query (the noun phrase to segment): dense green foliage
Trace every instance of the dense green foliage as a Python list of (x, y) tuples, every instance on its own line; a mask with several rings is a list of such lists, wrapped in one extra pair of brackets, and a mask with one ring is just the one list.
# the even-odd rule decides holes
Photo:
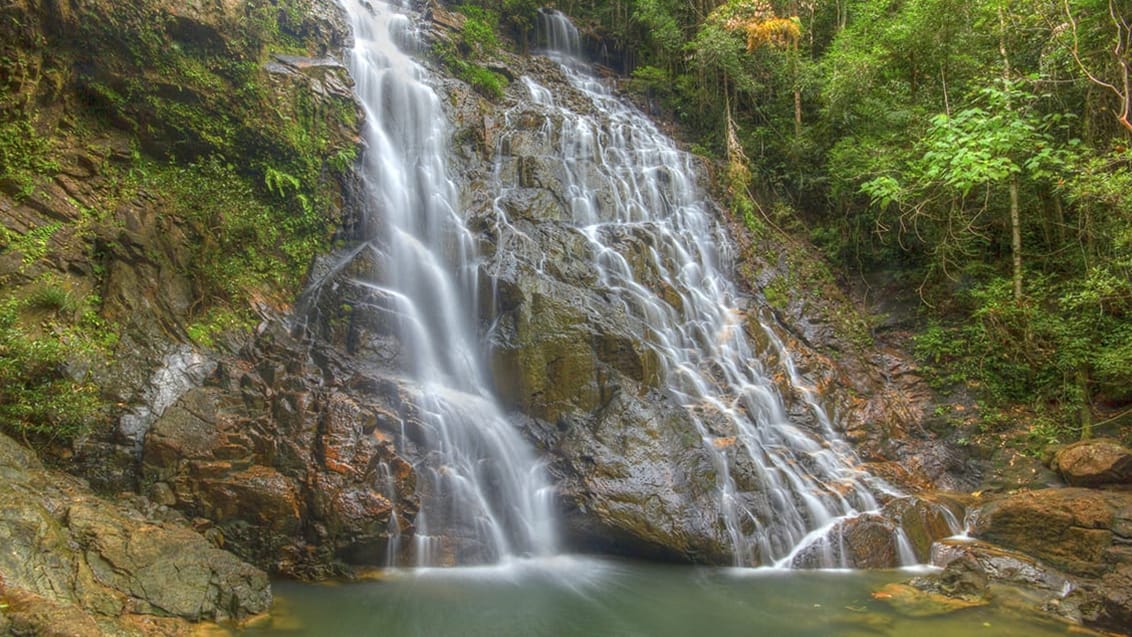
[(104, 417), (105, 405), (95, 385), (88, 377), (89, 367), (108, 356), (116, 338), (93, 309), (96, 299), (75, 300), (69, 292), (50, 280), (33, 286), (27, 296), (20, 298), (8, 297), (0, 300), (0, 429), (28, 440), (70, 439), (91, 431)]
[[(507, 78), (500, 73), (485, 67), (481, 63), (499, 49), (500, 43), (496, 33), (500, 26), (499, 13), (479, 5), (467, 3), (457, 7), (463, 19), (458, 38), (451, 40), (438, 40), (433, 47), (433, 54), (456, 75), (468, 83), (480, 94), (490, 99), (499, 99), (508, 83)], [(510, 23), (520, 25), (525, 28), (528, 22), (518, 19), (519, 13)]]
[[(808, 235), (848, 275), (888, 271), (920, 293), (930, 328), (919, 338), (919, 351), (940, 386), (968, 385), (978, 392), (992, 411), (1019, 404), (1060, 424), (1063, 435), (1088, 434), (1093, 413), (1120, 414), (1132, 400), (1132, 168), (1129, 73), (1132, 68), (1132, 6), (1124, 0), (1026, 0), (1022, 2), (935, 0), (615, 0), (559, 3), (591, 37), (603, 38), (633, 79), (632, 86), (665, 105), (682, 122), (700, 150), (725, 161), (722, 183), (736, 214), (761, 231), (768, 221)], [(770, 219), (757, 210), (794, 210)]]

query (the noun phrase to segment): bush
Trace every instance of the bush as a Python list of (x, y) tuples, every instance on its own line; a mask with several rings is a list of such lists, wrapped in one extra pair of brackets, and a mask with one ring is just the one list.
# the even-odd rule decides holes
[(8, 298), (0, 300), (0, 427), (8, 433), (24, 439), (71, 440), (86, 434), (105, 418), (106, 404), (95, 385), (80, 369), (88, 369), (91, 363), (106, 356), (109, 343), (95, 341), (80, 325), (72, 328), (48, 323), (42, 333), (36, 333), (24, 327), (20, 315), (30, 307), (28, 300)]

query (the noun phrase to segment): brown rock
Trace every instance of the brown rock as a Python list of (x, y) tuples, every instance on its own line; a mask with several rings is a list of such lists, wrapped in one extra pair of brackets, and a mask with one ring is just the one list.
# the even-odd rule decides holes
[(970, 599), (980, 599), (986, 594), (988, 583), (988, 577), (984, 568), (973, 556), (962, 556), (948, 564), (938, 578), (941, 591), (949, 596)]
[(1117, 631), (1132, 632), (1132, 564), (1123, 564), (1116, 567), (1113, 572), (1102, 578), (1100, 586), (1095, 589), (1097, 603), (1093, 606), (1095, 614), (1087, 619), (1098, 625)]
[(882, 515), (899, 525), (919, 562), (929, 561), (933, 544), (937, 541), (960, 532), (959, 523), (963, 515), (964, 508), (961, 503), (945, 495), (922, 494), (918, 496), (897, 499), (885, 505)]
[[(184, 621), (235, 619), (266, 611), (272, 601), (266, 574), (216, 547), (174, 515), (159, 516), (162, 508), (149, 506), (142, 498), (114, 503), (95, 497), (85, 485), (68, 476), (45, 470), (31, 454), (6, 436), (0, 435), (0, 536), (5, 550), (0, 551), (0, 600), (4, 618), (10, 623), (3, 634), (67, 635), (176, 634), (187, 631)], [(154, 615), (181, 619), (144, 623), (131, 630), (133, 614)]]
[(256, 465), (242, 471), (226, 473), (216, 480), (204, 480), (199, 484), (195, 500), (202, 503), (206, 509), (211, 509), (210, 519), (219, 522), (238, 520), (250, 521), (276, 532), (289, 533), (297, 532), (301, 523), (300, 502), (297, 485), (271, 467)]
[(1013, 495), (987, 504), (977, 514), (972, 531), (974, 536), (1009, 548), (1025, 552), (1071, 574), (1090, 576), (1099, 576), (1111, 569), (1109, 561), (1114, 539), (1114, 527), (1123, 528), (1120, 521), (1132, 510), (1132, 494), (1103, 492), (1087, 489), (1068, 488), (1064, 489), (1046, 489)]
[[(1046, 596), (1059, 594), (1064, 591), (1070, 580), (1067, 576), (1023, 553), (1004, 549), (980, 541), (964, 540), (944, 540), (933, 545), (931, 564), (951, 570), (953, 564), (964, 563), (955, 567), (956, 571), (977, 570), (982, 572), (986, 580), (992, 583), (1006, 584), (1044, 592)], [(941, 574), (935, 578), (943, 590), (944, 582)]]
[(1132, 484), (1132, 452), (1115, 441), (1106, 439), (1091, 439), (1077, 442), (1062, 448), (1055, 452), (1051, 466), (1072, 486), (1094, 487), (1107, 484)]
[(846, 521), (842, 533), (849, 563), (858, 568), (886, 568), (898, 565), (898, 551), (892, 523), (878, 516), (864, 514)]

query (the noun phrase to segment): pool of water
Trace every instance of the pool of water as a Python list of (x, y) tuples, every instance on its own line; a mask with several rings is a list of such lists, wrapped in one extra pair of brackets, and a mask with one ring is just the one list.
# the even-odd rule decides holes
[(561, 557), (545, 560), (523, 560), (497, 567), (379, 571), (360, 583), (309, 584), (281, 581), (274, 585), (276, 601), (271, 618), (240, 630), (239, 635), (430, 637), (659, 637), (887, 635), (948, 636), (1026, 636), (1063, 635), (1082, 631), (1033, 613), (1015, 595), (997, 590), (992, 605), (942, 612), (937, 606), (902, 602), (884, 586), (909, 579), (915, 574), (904, 571), (870, 572), (812, 572), (682, 567), (579, 557)]

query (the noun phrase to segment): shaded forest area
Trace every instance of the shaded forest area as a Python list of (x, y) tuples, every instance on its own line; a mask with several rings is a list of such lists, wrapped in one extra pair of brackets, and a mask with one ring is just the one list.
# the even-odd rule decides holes
[(632, 73), (634, 87), (681, 122), (700, 153), (720, 160), (731, 207), (755, 231), (801, 233), (826, 253), (848, 282), (882, 274), (921, 300), (923, 318), (914, 341), (925, 370), (939, 388), (965, 388), (980, 400), (983, 428), (1026, 421), (1036, 444), (1089, 436), (1095, 428), (1125, 429), (1132, 399), (1132, 137), (1132, 3), (1127, 0), (821, 0), (774, 2), (763, 0), (619, 0), (611, 3), (567, 2), (561, 6), (603, 41), (621, 43), (621, 50), (605, 49), (606, 62)]

